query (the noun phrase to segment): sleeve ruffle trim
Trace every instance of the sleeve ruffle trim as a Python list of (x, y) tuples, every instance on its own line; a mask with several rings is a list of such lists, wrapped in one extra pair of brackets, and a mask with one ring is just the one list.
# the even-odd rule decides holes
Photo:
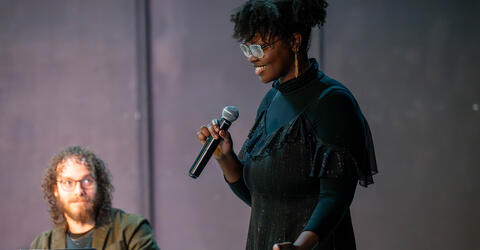
[(336, 147), (332, 145), (326, 145), (318, 142), (317, 144), (314, 156), (312, 160), (310, 176), (313, 177), (339, 179), (345, 174), (346, 168), (350, 168), (354, 169), (358, 177), (360, 185), (365, 187), (373, 183), (373, 175), (377, 172), (373, 171), (366, 171), (360, 167), (361, 165), (359, 160), (348, 149), (344, 148)]

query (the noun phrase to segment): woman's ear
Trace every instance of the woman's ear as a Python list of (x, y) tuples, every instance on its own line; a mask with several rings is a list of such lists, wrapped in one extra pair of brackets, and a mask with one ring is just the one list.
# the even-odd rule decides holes
[(300, 33), (296, 32), (292, 35), (291, 45), (292, 51), (296, 53), (297, 52), (298, 52), (302, 43), (302, 35)]

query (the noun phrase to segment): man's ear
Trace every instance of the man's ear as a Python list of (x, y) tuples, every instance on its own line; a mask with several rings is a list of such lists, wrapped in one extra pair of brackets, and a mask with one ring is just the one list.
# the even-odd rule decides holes
[(58, 198), (59, 194), (58, 193), (57, 185), (56, 184), (52, 184), (52, 188), (54, 196)]
[(292, 51), (296, 53), (297, 52), (298, 52), (302, 43), (302, 35), (300, 33), (296, 32), (292, 35), (291, 45)]

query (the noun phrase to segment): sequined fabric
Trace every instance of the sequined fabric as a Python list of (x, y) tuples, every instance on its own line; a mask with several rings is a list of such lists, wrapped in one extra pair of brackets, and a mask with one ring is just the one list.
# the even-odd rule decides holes
[[(318, 175), (325, 177), (338, 178), (343, 172), (343, 162), (342, 155), (338, 152), (333, 152), (326, 147), (317, 147), (318, 143), (308, 123), (302, 115), (284, 127), (267, 136), (261, 132), (264, 128), (264, 115), (262, 114), (258, 122), (252, 130), (240, 156), (244, 163), (244, 176), (246, 184), (251, 193), (251, 204), (252, 210), (247, 245), (247, 249), (270, 249), (275, 242), (294, 241), (306, 226), (319, 200), (320, 178), (315, 178), (313, 171), (319, 171)], [(313, 249), (330, 249), (332, 239), (327, 241), (323, 247), (319, 246)], [(321, 161), (321, 168), (314, 168), (317, 161)]]
[[(272, 249), (273, 244), (287, 241), (294, 242), (302, 231), (307, 227), (318, 229), (317, 234), (321, 235), (322, 241), (314, 250), (355, 249), (355, 241), (348, 207), (353, 197), (357, 181), (370, 184), (371, 174), (376, 171), (376, 164), (370, 164), (368, 155), (375, 155), (365, 142), (370, 132), (356, 103), (348, 90), (341, 84), (325, 76), (318, 69), (317, 63), (313, 60), (310, 69), (299, 78), (281, 85), (276, 81), (271, 91), (267, 94), (259, 108), (256, 120), (239, 154), (239, 158), (243, 165), (243, 180), (230, 186), (235, 193), (252, 208), (247, 243), (247, 250), (259, 250)], [(321, 99), (332, 90), (341, 91), (351, 107), (352, 119), (340, 124), (329, 124), (331, 119), (323, 120), (324, 110), (336, 112), (336, 106), (324, 105)], [(353, 137), (343, 138), (344, 130), (340, 129), (339, 136), (333, 136), (331, 140), (325, 135), (337, 134), (337, 125), (346, 127), (353, 126)], [(325, 199), (335, 200), (335, 205), (322, 204), (321, 196), (328, 193), (334, 195)], [(332, 190), (319, 190), (329, 185), (327, 180), (334, 180)], [(318, 211), (317, 221), (310, 221)], [(340, 247), (342, 241), (347, 243)], [(347, 182), (337, 181), (349, 179)], [(338, 210), (342, 212), (328, 212)], [(331, 117), (329, 112), (326, 117)]]

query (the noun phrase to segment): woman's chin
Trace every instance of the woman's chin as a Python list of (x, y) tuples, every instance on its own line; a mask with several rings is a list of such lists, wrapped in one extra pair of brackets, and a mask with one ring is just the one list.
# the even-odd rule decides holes
[(266, 84), (271, 82), (276, 79), (273, 79), (270, 77), (264, 75), (260, 75), (259, 78), (262, 82)]

